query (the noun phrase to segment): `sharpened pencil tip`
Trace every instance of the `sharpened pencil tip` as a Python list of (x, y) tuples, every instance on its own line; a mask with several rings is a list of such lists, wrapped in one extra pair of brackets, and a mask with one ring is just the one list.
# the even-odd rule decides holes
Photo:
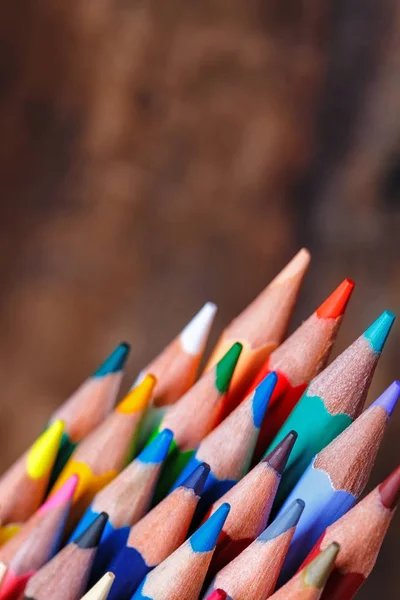
[(294, 430), (290, 431), (268, 455), (263, 458), (263, 462), (268, 462), (271, 467), (274, 468), (277, 473), (281, 475), (286, 467), (286, 464), (294, 445), (297, 438), (297, 434)]
[(156, 379), (154, 375), (148, 374), (137, 386), (130, 390), (123, 400), (121, 401), (116, 410), (121, 413), (130, 413), (142, 411), (146, 408), (151, 399), (154, 388), (156, 384)]
[(193, 355), (196, 355), (202, 352), (207, 341), (209, 333), (211, 329), (217, 309), (217, 306), (211, 302), (207, 302), (186, 326), (180, 334), (180, 339), (182, 346), (186, 353)]
[(380, 353), (384, 347), (385, 343), (395, 319), (395, 314), (389, 310), (385, 310), (376, 320), (363, 334), (366, 339), (368, 339), (373, 349), (376, 353)]
[(108, 519), (108, 513), (103, 512), (98, 515), (82, 533), (73, 543), (74, 543), (82, 549), (93, 548), (97, 547), (100, 541), (103, 531)]
[(194, 469), (185, 480), (181, 483), (179, 487), (184, 487), (189, 489), (193, 489), (195, 495), (200, 496), (202, 492), (207, 478), (210, 471), (210, 467), (207, 463), (203, 462)]
[(93, 374), (93, 377), (102, 377), (112, 373), (116, 373), (122, 371), (124, 367), (130, 351), (130, 346), (127, 342), (123, 342), (116, 347), (113, 351), (98, 368)]
[(208, 595), (206, 600), (225, 600), (227, 599), (227, 595), (226, 592), (220, 589), (216, 589), (209, 596)]
[(60, 419), (52, 423), (41, 435), (32, 446), (29, 451), (27, 456), (26, 465), (27, 472), (30, 478), (37, 480), (44, 476), (46, 473), (50, 474), (54, 464), (60, 445), (64, 428), (64, 423)]
[(395, 381), (371, 404), (370, 408), (379, 406), (385, 410), (389, 417), (391, 416), (394, 409), (395, 408), (400, 396), (400, 381)]
[(347, 306), (355, 285), (351, 279), (345, 279), (319, 307), (316, 312), (317, 316), (321, 318), (337, 318), (343, 315)]
[(237, 363), (243, 347), (241, 343), (237, 342), (236, 341), (216, 365), (216, 386), (219, 391), (222, 394), (227, 392)]
[(276, 372), (272, 372), (267, 375), (255, 389), (252, 403), (254, 424), (257, 429), (261, 428), (268, 405), (278, 379)]
[(283, 283), (287, 280), (291, 279), (296, 276), (305, 272), (310, 262), (311, 258), (310, 252), (306, 248), (302, 248), (280, 272), (274, 279), (271, 283), (271, 285), (279, 285)]
[(61, 505), (64, 502), (72, 499), (79, 481), (79, 476), (76, 474), (72, 474), (58, 490), (48, 498), (38, 510), (40, 514), (44, 513), (51, 509)]
[(319, 589), (323, 589), (329, 577), (340, 549), (340, 545), (333, 541), (326, 549), (319, 553), (311, 563), (304, 568), (303, 573), (303, 580), (306, 585), (313, 586)]
[(115, 578), (115, 575), (111, 572), (106, 572), (103, 576), (87, 593), (86, 595), (81, 598), (81, 600), (105, 600), (108, 596)]
[(262, 532), (258, 539), (265, 542), (276, 538), (297, 525), (305, 506), (304, 500), (297, 499), (292, 502), (284, 512), (273, 521), (269, 527)]
[(379, 492), (381, 499), (382, 504), (387, 508), (391, 510), (395, 508), (400, 498), (400, 465), (379, 485)]
[(223, 526), (230, 510), (230, 506), (228, 503), (224, 503), (203, 523), (191, 537), (189, 541), (194, 552), (208, 552), (214, 549)]
[(157, 464), (161, 463), (166, 457), (171, 443), (173, 438), (173, 432), (168, 429), (163, 429), (142, 451), (138, 456), (137, 459), (144, 463), (148, 463)]

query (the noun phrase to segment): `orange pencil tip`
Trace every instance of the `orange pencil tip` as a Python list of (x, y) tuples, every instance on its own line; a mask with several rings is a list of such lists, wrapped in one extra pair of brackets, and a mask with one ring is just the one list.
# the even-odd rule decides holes
[(317, 310), (316, 313), (319, 318), (337, 318), (343, 315), (355, 285), (354, 281), (350, 279), (345, 279), (333, 292), (320, 306)]

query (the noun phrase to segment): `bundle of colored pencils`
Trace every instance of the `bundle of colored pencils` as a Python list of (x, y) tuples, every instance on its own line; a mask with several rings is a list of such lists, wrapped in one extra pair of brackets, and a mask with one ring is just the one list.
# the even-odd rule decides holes
[(364, 406), (373, 375), (395, 317), (390, 311), (382, 312), (342, 354), (326, 366), (354, 285), (350, 279), (343, 281), (290, 337), (284, 338), (311, 257), (304, 248), (223, 332), (201, 376), (197, 375), (217, 307), (208, 302), (183, 330), (138, 376), (128, 395), (115, 406), (129, 350), (127, 343), (120, 344), (94, 373), (51, 416), (38, 440), (0, 479), (0, 600), (267, 600), (351, 600), (372, 571), (400, 496), (400, 466), (365, 497), (361, 499), (387, 426), (400, 395), (400, 382), (392, 382), (368, 408)]

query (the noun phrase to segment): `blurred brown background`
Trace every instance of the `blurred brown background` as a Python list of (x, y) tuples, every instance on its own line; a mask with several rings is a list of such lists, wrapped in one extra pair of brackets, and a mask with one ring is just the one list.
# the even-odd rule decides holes
[[(400, 308), (398, 229), (400, 222), (400, 5), (393, 0), (267, 0), (195, 2), (135, 0), (87, 0), (83, 2), (17, 0), (0, 6), (0, 188), (2, 192), (0, 234), (1, 467), (7, 466), (41, 429), (50, 413), (122, 338), (133, 343), (126, 388), (140, 368), (169, 341), (208, 298), (220, 305), (215, 332), (248, 303), (302, 244), (310, 248), (314, 256), (292, 327), (297, 326), (344, 276), (355, 278), (357, 287), (334, 352), (342, 351), (384, 308)], [(377, 596), (398, 597), (399, 518), (391, 529), (376, 570), (359, 597), (366, 600)], [(399, 324), (393, 331), (376, 374), (370, 400), (399, 374)], [(374, 471), (370, 488), (399, 463), (400, 411), (391, 424)]]

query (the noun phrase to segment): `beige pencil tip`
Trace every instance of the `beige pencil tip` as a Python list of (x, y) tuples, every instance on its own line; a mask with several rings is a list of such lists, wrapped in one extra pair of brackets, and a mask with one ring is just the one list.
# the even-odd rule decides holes
[(86, 595), (81, 598), (81, 600), (106, 600), (110, 591), (112, 585), (115, 578), (115, 575), (111, 572), (107, 572), (89, 591)]
[(180, 338), (183, 349), (189, 354), (196, 355), (203, 351), (205, 345), (218, 307), (213, 302), (207, 302), (202, 308), (185, 327), (180, 334)]
[(307, 269), (309, 265), (311, 258), (310, 252), (306, 248), (302, 248), (282, 270), (275, 278), (272, 283), (274, 285), (281, 284), (290, 279), (297, 277), (302, 277)]
[(4, 562), (0, 562), (0, 586), (3, 581), (7, 571), (7, 566)]
[(304, 569), (303, 573), (304, 583), (310, 586), (313, 586), (319, 589), (323, 589), (328, 579), (333, 567), (340, 548), (339, 544), (333, 541), (326, 549), (319, 553), (313, 561)]

